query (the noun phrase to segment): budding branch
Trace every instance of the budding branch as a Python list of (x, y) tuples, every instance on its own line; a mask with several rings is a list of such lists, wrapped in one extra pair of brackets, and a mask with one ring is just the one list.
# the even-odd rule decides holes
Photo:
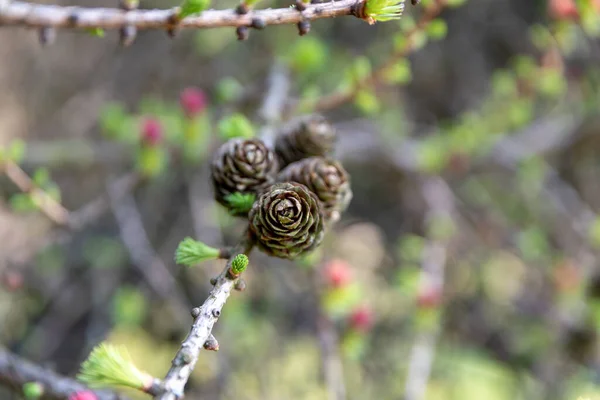
[(179, 28), (207, 28), (252, 26), (254, 21), (259, 20), (266, 25), (272, 25), (293, 24), (301, 21), (312, 20), (348, 15), (354, 15), (354, 11), (364, 0), (345, 0), (335, 1), (319, 4), (307, 4), (305, 10), (299, 11), (292, 7), (275, 9), (251, 10), (245, 14), (238, 14), (234, 9), (220, 10), (206, 10), (195, 16), (189, 16), (177, 22), (178, 8), (164, 10), (156, 9), (139, 9), (127, 11), (115, 8), (88, 8), (33, 4), (26, 2), (9, 0), (7, 3), (0, 1), (0, 25), (12, 25), (32, 27), (77, 28), (88, 29), (92, 28), (111, 29), (117, 29), (126, 26), (133, 26), (138, 29)]
[(212, 329), (219, 317), (222, 309), (237, 280), (228, 273), (236, 254), (249, 254), (254, 244), (249, 235), (245, 234), (238, 244), (229, 251), (222, 252), (228, 259), (225, 269), (215, 280), (214, 287), (202, 306), (191, 310), (194, 321), (187, 337), (182, 343), (162, 384), (162, 390), (154, 398), (158, 400), (178, 400), (184, 395), (184, 388), (196, 364), (200, 352), (209, 338), (212, 338)]

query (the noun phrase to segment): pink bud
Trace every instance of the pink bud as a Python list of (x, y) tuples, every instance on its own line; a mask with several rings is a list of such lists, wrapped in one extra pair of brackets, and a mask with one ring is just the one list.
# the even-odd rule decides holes
[(9, 270), (0, 276), (0, 283), (9, 291), (15, 291), (20, 290), (23, 286), (24, 282), (24, 278), (22, 274), (17, 271)]
[(326, 264), (324, 270), (324, 276), (328, 285), (335, 287), (341, 287), (347, 285), (352, 279), (352, 275), (351, 270), (349, 265), (346, 261), (339, 259), (333, 259)]
[(151, 146), (154, 146), (158, 144), (162, 141), (162, 127), (159, 121), (153, 118), (147, 118), (143, 120), (141, 130), (141, 138), (144, 143)]
[(577, 20), (579, 17), (579, 12), (574, 0), (551, 0), (548, 4), (548, 11), (551, 17), (556, 19), (571, 20)]
[(73, 393), (69, 396), (69, 400), (98, 400), (98, 398), (94, 392), (90, 391), (80, 391)]
[(180, 95), (180, 104), (185, 113), (189, 117), (193, 117), (203, 112), (207, 105), (207, 99), (205, 94), (202, 90), (195, 88), (186, 88)]
[(442, 292), (441, 288), (435, 285), (431, 284), (424, 284), (419, 290), (417, 296), (416, 302), (418, 307), (422, 309), (432, 309), (436, 308), (440, 306), (442, 302)]
[(351, 327), (357, 331), (366, 332), (370, 330), (373, 324), (373, 315), (371, 309), (365, 305), (362, 305), (358, 307), (351, 313), (349, 322)]

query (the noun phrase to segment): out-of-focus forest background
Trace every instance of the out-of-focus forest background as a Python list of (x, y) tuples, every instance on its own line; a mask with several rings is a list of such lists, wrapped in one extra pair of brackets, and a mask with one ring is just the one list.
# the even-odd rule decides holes
[[(58, 224), (37, 208), (35, 196), (21, 191), (7, 176), (0, 177), (0, 343), (10, 351), (67, 376), (74, 376), (93, 346), (103, 341), (126, 345), (137, 365), (162, 378), (190, 325), (189, 309), (204, 302), (210, 288), (209, 279), (222, 271), (223, 260), (190, 268), (174, 265), (173, 250), (188, 235), (216, 247), (233, 243), (245, 224), (227, 215), (213, 199), (207, 171), (212, 151), (230, 134), (258, 132), (269, 116), (260, 109), (274, 79), (287, 81), (292, 103), (309, 113), (324, 95), (349, 88), (395, 54), (399, 54), (382, 85), (363, 87), (349, 102), (322, 111), (338, 131), (337, 155), (350, 174), (355, 198), (316, 254), (295, 263), (253, 253), (245, 278), (248, 289), (231, 295), (213, 332), (221, 344), (218, 352), (202, 352), (186, 393), (189, 399), (340, 399), (344, 390), (348, 399), (509, 400), (600, 398), (600, 265), (600, 41), (600, 3), (594, 0), (468, 0), (444, 9), (430, 25), (406, 39), (433, 3), (425, 1), (418, 8), (407, 5), (403, 19), (371, 26), (353, 17), (313, 21), (310, 34), (300, 38), (294, 25), (252, 30), (248, 41), (237, 41), (233, 29), (181, 30), (173, 40), (162, 31), (141, 31), (131, 47), (119, 48), (116, 33), (59, 31), (55, 44), (42, 48), (34, 31), (9, 28), (0, 29), (0, 145), (5, 155), (66, 209), (77, 223)], [(208, 104), (192, 119), (180, 108), (180, 94), (189, 87), (203, 90)], [(105, 0), (54, 1), (57, 5), (106, 6)], [(175, 6), (177, 2), (141, 0), (142, 8)], [(149, 128), (159, 130), (157, 143), (140, 140)], [(19, 398), (0, 387), (0, 399)], [(138, 172), (150, 177), (141, 184), (132, 177)], [(281, 2), (266, 2), (260, 6), (283, 6)], [(235, 7), (231, 1), (217, 7)]]

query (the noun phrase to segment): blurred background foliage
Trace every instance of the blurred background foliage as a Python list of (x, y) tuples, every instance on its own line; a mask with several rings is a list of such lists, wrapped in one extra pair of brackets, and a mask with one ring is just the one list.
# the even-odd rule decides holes
[[(600, 3), (596, 0), (453, 0), (422, 30), (417, 24), (434, 2), (423, 0), (421, 7), (407, 7), (403, 20), (370, 26), (352, 18), (315, 21), (308, 36), (299, 38), (295, 27), (279, 26), (251, 32), (249, 41), (239, 43), (231, 29), (180, 32), (173, 41), (164, 32), (142, 31), (130, 49), (117, 48), (115, 32), (85, 34), (60, 31), (56, 45), (42, 49), (29, 32), (6, 29), (0, 31), (0, 157), (21, 166), (41, 190), (70, 210), (80, 210), (133, 171), (147, 178), (129, 191), (132, 195), (75, 231), (54, 226), (39, 210), (39, 198), (20, 191), (8, 178), (0, 177), (0, 342), (10, 350), (72, 377), (92, 347), (103, 340), (126, 345), (137, 365), (162, 378), (190, 324), (189, 310), (204, 300), (222, 261), (189, 270), (173, 264), (173, 253), (179, 241), (190, 235), (213, 246), (231, 244), (244, 226), (213, 201), (206, 168), (214, 148), (225, 139), (257, 135), (265, 121), (259, 110), (273, 71), (288, 71), (293, 101), (284, 114), (313, 112), (327, 94), (351, 95), (348, 102), (323, 111), (338, 129), (338, 156), (352, 176), (354, 198), (349, 210), (316, 254), (294, 263), (254, 254), (246, 275), (247, 291), (232, 294), (215, 329), (221, 351), (202, 353), (188, 388), (188, 398), (235, 399), (325, 399), (330, 397), (326, 357), (340, 357), (348, 399), (403, 399), (415, 344), (422, 337), (433, 337), (434, 361), (424, 399), (600, 399), (600, 267), (597, 259), (600, 246), (600, 114)], [(430, 176), (441, 177), (451, 190), (454, 206), (453, 218), (430, 212), (420, 188), (421, 179)], [(443, 290), (422, 284), (423, 259), (433, 241), (447, 242)], [(382, 65), (387, 66), (376, 84), (357, 85)], [(328, 349), (323, 337), (330, 329), (339, 337), (339, 348)], [(168, 7), (176, 2), (143, 0), (142, 7)], [(283, 6), (280, 0), (261, 2), (260, 7)], [(106, 2), (89, 0), (85, 6), (101, 6)], [(14, 396), (0, 388), (0, 398)], [(236, 6), (227, 0), (219, 8)]]

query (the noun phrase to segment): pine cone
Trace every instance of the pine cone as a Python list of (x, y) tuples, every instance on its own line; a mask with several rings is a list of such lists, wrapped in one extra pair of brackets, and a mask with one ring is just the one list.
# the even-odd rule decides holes
[(250, 224), (250, 230), (255, 238), (258, 246), (263, 252), (275, 257), (291, 259), (318, 246), (323, 239), (323, 218), (320, 208), (320, 204), (316, 196), (304, 185), (289, 182), (275, 184), (268, 188), (254, 204), (249, 214)]
[(336, 137), (336, 133), (331, 125), (322, 115), (308, 115), (292, 120), (286, 125), (282, 127), (276, 138), (275, 145), (275, 150), (279, 158), (280, 164), (282, 168), (296, 161), (313, 156), (325, 156), (331, 152), (335, 143)]
[(339, 219), (341, 212), (345, 211), (352, 197), (352, 192), (350, 187), (349, 176), (341, 164), (337, 161), (320, 157), (311, 157), (292, 163), (279, 173), (278, 182), (297, 182), (304, 185), (315, 194), (322, 203), (323, 212), (326, 218), (334, 222)]
[(243, 194), (250, 193), (257, 193), (262, 189), (274, 183), (278, 168), (278, 163), (274, 153), (261, 141), (257, 139), (244, 140), (240, 139), (231, 139), (222, 145), (218, 150), (213, 160), (211, 167), (212, 180), (216, 199), (219, 203), (230, 209), (233, 214), (243, 216), (248, 214), (238, 210), (233, 209), (226, 199), (228, 195), (238, 192)]

